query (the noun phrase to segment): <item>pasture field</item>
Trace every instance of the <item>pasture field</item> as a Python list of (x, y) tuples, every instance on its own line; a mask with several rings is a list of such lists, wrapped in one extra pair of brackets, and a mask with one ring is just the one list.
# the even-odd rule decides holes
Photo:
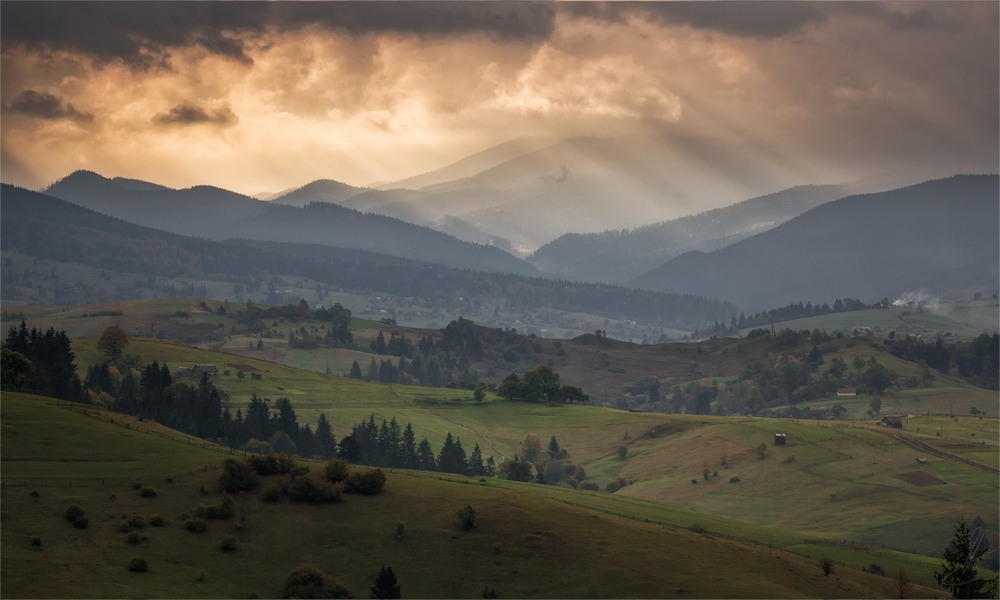
[[(489, 394), (483, 402), (474, 402), (471, 391), (373, 383), (287, 367), (256, 358), (242, 357), (136, 337), (127, 350), (147, 360), (157, 357), (173, 368), (198, 363), (248, 366), (259, 371), (261, 379), (220, 376), (215, 383), (230, 394), (230, 410), (245, 406), (253, 392), (271, 400), (289, 397), (301, 422), (314, 424), (321, 412), (327, 416), (338, 439), (348, 434), (353, 425), (374, 416), (376, 423), (394, 418), (403, 426), (411, 422), (418, 440), (426, 436), (436, 453), (448, 432), (459, 439), (468, 453), (477, 443), (486, 457), (492, 455), (497, 463), (521, 451), (519, 444), (530, 433), (546, 444), (554, 434), (560, 445), (600, 488), (620, 478), (636, 482), (615, 494), (687, 508), (749, 524), (797, 531), (808, 538), (849, 541), (926, 554), (939, 551), (959, 516), (986, 518), (992, 536), (998, 531), (994, 516), (998, 503), (998, 426), (995, 418), (937, 416), (905, 411), (904, 440), (895, 439), (865, 415), (869, 399), (862, 396), (843, 403), (856, 418), (852, 421), (803, 421), (641, 413), (578, 405), (540, 405), (505, 402)], [(947, 414), (947, 404), (984, 406), (993, 392), (966, 387), (901, 390), (882, 397), (884, 415), (912, 405), (930, 406)], [(927, 471), (945, 483), (920, 487), (898, 476), (914, 471)], [(77, 342), (78, 355), (98, 357), (92, 340)], [(937, 456), (905, 443), (912, 439), (939, 451)], [(787, 434), (787, 446), (772, 446), (774, 432)], [(995, 470), (991, 471), (958, 462), (961, 457)], [(764, 442), (768, 457), (758, 460), (756, 447)], [(897, 359), (886, 354), (878, 359), (890, 364)], [(625, 448), (626, 460), (618, 459), (619, 447)], [(872, 351), (861, 343), (850, 350)]]
[[(313, 563), (344, 584), (354, 595), (365, 595), (377, 569), (391, 565), (406, 597), (477, 597), (488, 585), (502, 597), (885, 597), (891, 594), (891, 580), (850, 568), (878, 561), (888, 572), (892, 565), (904, 565), (912, 580), (921, 581), (928, 566), (922, 558), (797, 541), (794, 533), (737, 524), (706, 515), (704, 530), (691, 531), (692, 511), (611, 495), (562, 488), (421, 473), (389, 473), (384, 493), (374, 497), (345, 495), (342, 502), (328, 505), (297, 504), (284, 497), (275, 503), (262, 502), (260, 488), (235, 498), (236, 515), (230, 520), (209, 520), (206, 533), (186, 532), (182, 517), (201, 505), (217, 505), (223, 498), (216, 490), (219, 451), (108, 420), (113, 414), (87, 414), (47, 399), (11, 393), (3, 399), (1, 583), (6, 597), (274, 597), (289, 572), (301, 563)], [(454, 511), (468, 504), (477, 512), (476, 529), (461, 532), (454, 524)], [(66, 521), (63, 514), (71, 503), (82, 507), (90, 525), (80, 530)], [(53, 444), (41, 435), (36, 423), (47, 423), (52, 435), (79, 443)], [(833, 573), (825, 578), (814, 556), (830, 557), (837, 563)], [(148, 573), (132, 573), (126, 567), (134, 557), (147, 560)], [(943, 591), (916, 585), (913, 597), (941, 597)], [(720, 536), (728, 532), (761, 538), (756, 544)], [(224, 552), (218, 548), (224, 538), (236, 539), (236, 551)], [(66, 482), (60, 462), (71, 465), (77, 477)], [(803, 543), (800, 557), (779, 547)], [(302, 460), (317, 477), (323, 464)], [(40, 459), (36, 469), (25, 469), (26, 456)], [(143, 526), (123, 527), (123, 520), (144, 519)], [(142, 497), (138, 488), (155, 488), (156, 497)], [(151, 525), (153, 515), (163, 516), (163, 527)], [(136, 544), (129, 544), (126, 529), (136, 534)], [(131, 458), (125, 466), (119, 452)], [(11, 471), (24, 477), (14, 482)]]
[(918, 335), (933, 340), (939, 335), (949, 334), (954, 339), (970, 339), (983, 333), (991, 335), (999, 329), (998, 314), (1000, 310), (1000, 300), (984, 299), (956, 302), (927, 302), (922, 306), (910, 305), (893, 306), (883, 309), (872, 309), (837, 313), (780, 322), (775, 325), (796, 330), (810, 330), (818, 329), (830, 332), (841, 331), (851, 332), (856, 328), (867, 327), (885, 332), (896, 331), (898, 335)]

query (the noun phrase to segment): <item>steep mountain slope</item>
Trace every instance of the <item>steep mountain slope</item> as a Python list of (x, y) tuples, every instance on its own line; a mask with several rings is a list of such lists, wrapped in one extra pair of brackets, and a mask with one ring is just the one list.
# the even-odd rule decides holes
[(967, 175), (932, 181), (887, 192), (852, 196), (822, 205), (774, 229), (710, 253), (690, 252), (630, 281), (631, 285), (663, 291), (695, 294), (729, 299), (748, 311), (800, 301), (827, 302), (836, 297), (855, 297), (869, 302), (920, 289), (947, 298), (971, 297), (973, 292), (994, 293), (998, 290), (998, 256), (1000, 252), (1000, 209), (998, 205), (998, 175)]
[(273, 241), (323, 244), (340, 247), (364, 249), (466, 269), (526, 274), (535, 274), (535, 268), (494, 247), (472, 244), (430, 229), (381, 215), (367, 214), (332, 204), (315, 203), (303, 208), (265, 202), (217, 188), (202, 186), (181, 190), (165, 188), (138, 189), (90, 172), (77, 172), (48, 188), (48, 194), (130, 222), (180, 234), (218, 240), (233, 238), (247, 238)]
[(500, 162), (473, 175), (404, 192), (397, 190), (373, 191), (352, 199), (351, 207), (374, 211), (427, 225), (439, 224), (450, 215), (507, 240), (525, 254), (562, 234), (594, 232), (617, 228), (629, 228), (683, 216), (745, 198), (748, 190), (755, 194), (795, 183), (796, 176), (779, 166), (710, 139), (683, 137), (676, 132), (660, 131), (648, 134), (625, 137), (580, 137), (562, 141)]
[(543, 246), (526, 259), (543, 272), (574, 279), (619, 283), (634, 278), (690, 250), (712, 251), (774, 227), (820, 204), (849, 195), (851, 187), (844, 185), (800, 186), (741, 202), (731, 206), (629, 230), (617, 230), (586, 234), (573, 233), (564, 235)]
[(379, 184), (373, 187), (383, 190), (399, 189), (399, 188), (415, 190), (473, 176), (504, 162), (535, 151), (554, 142), (546, 137), (522, 137), (505, 142), (468, 156), (438, 169), (397, 181)]

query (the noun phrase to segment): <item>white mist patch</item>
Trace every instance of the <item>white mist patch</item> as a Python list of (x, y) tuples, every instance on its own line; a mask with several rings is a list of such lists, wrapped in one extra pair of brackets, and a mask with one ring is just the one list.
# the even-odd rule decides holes
[(941, 299), (925, 290), (905, 291), (900, 297), (893, 301), (892, 305), (897, 307), (906, 306), (913, 306), (922, 308), (937, 313), (948, 313), (947, 305)]

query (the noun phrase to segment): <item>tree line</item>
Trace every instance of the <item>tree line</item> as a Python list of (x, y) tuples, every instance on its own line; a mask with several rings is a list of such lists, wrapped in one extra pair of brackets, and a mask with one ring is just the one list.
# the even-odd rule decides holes
[(473, 476), (495, 476), (497, 468), (493, 456), (484, 457), (477, 442), (470, 453), (466, 451), (460, 439), (448, 432), (439, 451), (435, 454), (428, 439), (424, 437), (417, 443), (415, 431), (409, 421), (403, 428), (394, 417), (387, 421), (383, 418), (379, 425), (372, 414), (367, 421), (363, 421), (353, 426), (351, 433), (343, 438), (338, 446), (338, 457), (353, 463), (380, 467), (401, 468), (452, 473)]
[(63, 330), (57, 331), (51, 327), (45, 331), (35, 328), (28, 329), (23, 320), (18, 328), (12, 327), (7, 331), (2, 352), (2, 386), (4, 390), (30, 392), (65, 400), (80, 401), (84, 398), (82, 383), (76, 374), (75, 357), (68, 335)]

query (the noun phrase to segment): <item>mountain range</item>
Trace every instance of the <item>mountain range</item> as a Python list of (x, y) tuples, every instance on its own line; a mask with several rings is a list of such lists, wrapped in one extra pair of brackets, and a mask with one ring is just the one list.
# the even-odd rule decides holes
[[(512, 140), (432, 172), (367, 191), (342, 201), (330, 196), (326, 200), (364, 211), (392, 216), (462, 236), (475, 232), (469, 241), (483, 242), (492, 237), (504, 240), (522, 256), (563, 234), (600, 232), (609, 229), (631, 228), (685, 216), (708, 207), (723, 207), (745, 198), (746, 190), (772, 191), (776, 181), (785, 181), (788, 177), (773, 163), (708, 138), (684, 136), (674, 131), (624, 137), (579, 136), (546, 144), (542, 139)], [(448, 223), (462, 223), (461, 229), (452, 230)]]
[[(363, 189), (324, 179), (273, 196), (268, 202), (208, 185), (176, 190), (159, 184), (78, 171), (46, 188), (45, 194), (133, 223), (195, 238), (295, 245), (325, 255), (334, 247), (340, 260), (354, 260), (348, 249), (455, 269), (600, 284), (716, 299), (747, 311), (765, 310), (801, 301), (820, 303), (850, 297), (870, 303), (918, 289), (950, 300), (998, 291), (998, 176), (963, 175), (900, 187), (896, 184), (913, 174), (834, 185), (800, 185), (695, 214), (708, 190), (740, 185), (748, 189), (763, 186), (769, 172), (733, 166), (731, 179), (714, 187), (679, 189), (670, 183), (671, 168), (691, 168), (700, 160), (706, 178), (735, 160), (730, 150), (709, 161), (716, 148), (711, 142), (694, 143), (665, 163), (672, 147), (662, 136), (645, 136), (625, 144), (583, 137), (551, 143), (540, 138), (515, 140), (415, 178)], [(672, 221), (649, 217), (684, 212)], [(541, 241), (541, 247), (526, 256), (523, 249)]]
[(446, 234), (390, 217), (362, 212), (331, 203), (310, 201), (307, 195), (318, 189), (329, 190), (344, 187), (317, 182), (297, 196), (305, 206), (284, 204), (280, 198), (267, 202), (218, 188), (201, 186), (178, 190), (134, 180), (110, 179), (89, 171), (78, 171), (46, 188), (45, 193), (104, 214), (137, 224), (179, 234), (215, 240), (241, 238), (281, 242), (325, 244), (345, 248), (354, 248), (459, 268), (531, 275), (537, 273), (533, 267), (497, 248), (465, 242)]
[(949, 298), (967, 298), (976, 293), (996, 293), (1000, 279), (998, 270), (1000, 207), (1000, 177), (993, 175), (961, 175), (880, 193), (856, 195), (820, 205), (775, 228), (712, 252), (691, 251), (627, 282), (631, 285), (650, 289), (725, 298), (750, 311), (800, 301), (823, 302), (835, 297), (855, 297), (872, 302), (880, 293), (892, 299), (905, 292), (919, 290)]

